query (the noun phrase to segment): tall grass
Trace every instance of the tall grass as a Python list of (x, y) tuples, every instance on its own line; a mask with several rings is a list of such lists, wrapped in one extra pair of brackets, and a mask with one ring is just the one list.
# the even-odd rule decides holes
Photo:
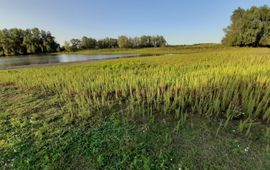
[[(269, 124), (270, 120), (270, 50), (266, 49), (221, 49), (215, 50), (205, 50), (201, 52), (150, 57), (132, 58), (98, 62), (40, 68), (29, 68), (13, 70), (4, 70), (0, 71), (0, 84), (11, 84), (24, 89), (36, 89), (44, 93), (56, 94), (59, 98), (59, 104), (71, 117), (84, 116), (89, 116), (100, 113), (111, 114), (112, 108), (117, 108), (122, 116), (153, 116), (157, 115), (168, 116), (172, 116), (179, 119), (180, 125), (187, 114), (199, 114), (211, 118), (221, 118), (225, 119), (227, 123), (235, 119), (239, 120), (239, 130), (247, 130), (258, 122)], [(181, 53), (181, 51), (173, 50), (177, 53)]]

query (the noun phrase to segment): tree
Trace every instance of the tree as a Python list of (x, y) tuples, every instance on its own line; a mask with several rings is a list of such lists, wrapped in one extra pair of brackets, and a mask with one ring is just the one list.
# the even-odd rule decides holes
[(46, 32), (42, 30), (41, 33), (42, 42), (41, 49), (42, 47), (42, 52), (47, 53), (58, 51), (60, 51), (60, 45), (55, 42), (55, 38), (52, 36), (50, 32)]
[(132, 47), (133, 48), (140, 48), (142, 43), (141, 42), (141, 38), (139, 37), (135, 37), (133, 38), (132, 38), (128, 41), (131, 41)]
[(23, 42), (24, 37), (24, 33), (23, 30), (15, 28), (9, 30), (10, 34), (10, 39), (12, 40), (10, 45), (12, 46), (11, 50), (13, 51), (12, 55), (21, 55), (25, 53), (26, 53), (26, 49), (25, 46), (21, 45)]
[(119, 36), (117, 42), (119, 48), (129, 48), (130, 46), (129, 38), (125, 36)]
[(0, 45), (0, 56), (4, 56), (4, 51), (2, 47)]
[(106, 48), (107, 48), (105, 41), (102, 39), (100, 40), (98, 40), (97, 43), (97, 47), (101, 49)]
[(117, 39), (106, 37), (108, 38), (103, 38), (105, 39), (98, 40), (97, 45), (98, 48), (116, 48), (118, 47), (117, 40)]
[(78, 39), (72, 39), (70, 40), (71, 46), (71, 51), (77, 51), (77, 50), (81, 49), (81, 41)]
[(155, 36), (146, 35), (139, 37), (133, 37), (135, 38), (124, 36), (123, 35), (118, 37), (118, 39), (107, 37), (103, 39), (101, 39), (97, 41), (93, 38), (88, 37), (84, 36), (80, 39), (82, 40), (77, 39), (73, 39), (68, 42), (65, 42), (64, 49), (67, 51), (75, 51), (81, 49), (89, 49), (96, 48), (100, 49), (109, 48), (134, 48), (155, 47), (162, 47), (166, 45), (167, 43), (164, 37), (159, 35)]
[(71, 42), (65, 41), (64, 43), (64, 47), (65, 51), (71, 52), (72, 50), (70, 43)]
[(106, 48), (117, 48), (118, 47), (117, 40), (117, 39), (106, 37), (107, 38), (103, 39), (105, 47)]
[(1, 43), (3, 48), (4, 54), (11, 55), (12, 55), (12, 46), (11, 46), (12, 44), (9, 33), (7, 29), (3, 29), (5, 30), (2, 30)]
[(0, 55), (4, 55), (8, 56), (9, 55), (22, 55), (27, 54), (42, 53), (53, 52), (58, 51), (60, 47), (58, 43), (56, 43), (55, 38), (50, 34), (52, 33), (41, 30), (37, 29), (39, 28), (27, 29), (26, 30), (15, 28), (11, 28), (13, 29), (6, 29), (0, 30)]
[(270, 28), (269, 24), (270, 20), (270, 10), (267, 6), (257, 7), (254, 6), (249, 9), (246, 10), (241, 8), (236, 9), (233, 13), (231, 17), (231, 23), (225, 30), (224, 28), (225, 34), (225, 36), (222, 41), (223, 44), (233, 46), (250, 46), (254, 47), (265, 46), (270, 46)]
[(164, 37), (162, 36), (156, 35), (158, 36), (152, 36), (151, 39), (151, 45), (155, 47), (164, 47), (166, 44), (167, 43)]
[(97, 43), (96, 39), (92, 38), (89, 38), (85, 36), (84, 35), (81, 39), (81, 48), (84, 49), (89, 49), (96, 48), (97, 44)]
[(262, 6), (264, 7), (261, 7), (259, 12), (260, 12), (261, 19), (266, 22), (263, 22), (263, 27), (262, 25), (263, 32), (261, 36), (261, 38), (259, 42), (260, 46), (269, 46), (270, 44), (270, 23), (269, 25), (270, 19), (270, 9), (266, 6)]
[(141, 46), (144, 47), (153, 47), (153, 44), (151, 43), (152, 41), (151, 42), (152, 37), (148, 35), (144, 35), (142, 36), (141, 37)]
[(32, 53), (32, 54), (44, 52), (42, 50), (42, 44), (41, 33), (39, 29), (38, 28), (34, 28), (30, 30), (27, 30), (26, 36), (25, 36), (23, 44), (26, 46), (27, 50), (28, 53)]

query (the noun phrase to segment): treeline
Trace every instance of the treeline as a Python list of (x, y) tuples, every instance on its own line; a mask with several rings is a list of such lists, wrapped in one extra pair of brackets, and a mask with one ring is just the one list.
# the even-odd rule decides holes
[(13, 29), (6, 29), (0, 30), (0, 56), (17, 55), (33, 54), (42, 53), (48, 53), (55, 52), (60, 50), (60, 46), (55, 40), (55, 39), (50, 32), (47, 32), (43, 30), (39, 30), (38, 28), (28, 29), (25, 30), (16, 28), (11, 28)]
[(241, 46), (260, 47), (270, 47), (270, 9), (268, 6), (256, 7), (255, 6), (245, 10), (246, 9), (239, 8), (234, 11), (232, 16), (231, 17), (231, 25), (227, 27), (224, 31), (225, 31), (225, 36), (222, 41), (224, 45), (237, 46), (243, 47)]
[(71, 39), (70, 41), (66, 41), (64, 45), (64, 49), (67, 51), (75, 51), (83, 49), (94, 49), (115, 48), (136, 48), (157, 47), (161, 47), (166, 45), (167, 43), (164, 37), (162, 36), (153, 36), (143, 35), (145, 36), (137, 37), (133, 37), (135, 38), (124, 36), (119, 36), (118, 39), (111, 38), (107, 38), (99, 40), (93, 39), (95, 38), (87, 37), (85, 36), (80, 39)]
[(44, 53), (48, 53), (60, 51), (64, 50), (69, 51), (74, 51), (86, 49), (93, 49), (116, 48), (136, 48), (157, 47), (161, 47), (166, 45), (167, 43), (164, 37), (159, 35), (155, 36), (144, 35), (140, 37), (135, 37), (119, 36), (117, 39), (113, 38), (106, 38), (98, 40), (94, 38), (84, 36), (80, 39), (71, 39), (70, 41), (66, 41), (63, 47), (62, 47), (55, 41), (55, 37), (49, 32), (37, 28), (29, 29), (23, 29), (13, 28), (11, 29), (6, 29), (0, 30), (0, 56), (19, 55), (33, 54)]

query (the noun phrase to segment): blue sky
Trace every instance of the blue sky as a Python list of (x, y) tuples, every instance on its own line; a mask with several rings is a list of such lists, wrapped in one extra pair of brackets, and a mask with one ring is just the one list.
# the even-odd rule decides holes
[(157, 34), (164, 35), (169, 44), (187, 44), (211, 42), (215, 43), (220, 42), (224, 34), (223, 30), (230, 22), (230, 18), (232, 11), (238, 7), (248, 8), (255, 4), (257, 6), (266, 5), (270, 6), (270, 0), (0, 0), (0, 29), (16, 27), (21, 28), (28, 28), (37, 27), (52, 32), (58, 42), (62, 44), (66, 40), (73, 38), (79, 38), (84, 35), (93, 37), (97, 39), (107, 37), (117, 37), (118, 35), (139, 36), (145, 34), (155, 35)]

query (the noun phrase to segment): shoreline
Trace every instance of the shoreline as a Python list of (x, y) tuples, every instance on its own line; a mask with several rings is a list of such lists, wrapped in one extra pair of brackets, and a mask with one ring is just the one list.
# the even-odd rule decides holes
[(104, 61), (108, 60), (108, 61), (112, 60), (123, 59), (129, 58), (142, 57), (159, 56), (165, 55), (163, 56), (170, 55), (177, 55), (175, 54), (138, 54), (134, 54), (134, 56), (130, 56), (118, 57), (113, 58), (95, 59), (90, 59), (81, 61), (63, 62), (53, 63), (35, 64), (24, 65), (12, 66), (2, 66), (4, 67), (3, 69), (1, 65), (0, 67), (0, 71), (3, 70), (12, 70), (16, 69), (31, 68), (38, 68), (58, 66), (67, 65), (76, 64), (92, 62)]

